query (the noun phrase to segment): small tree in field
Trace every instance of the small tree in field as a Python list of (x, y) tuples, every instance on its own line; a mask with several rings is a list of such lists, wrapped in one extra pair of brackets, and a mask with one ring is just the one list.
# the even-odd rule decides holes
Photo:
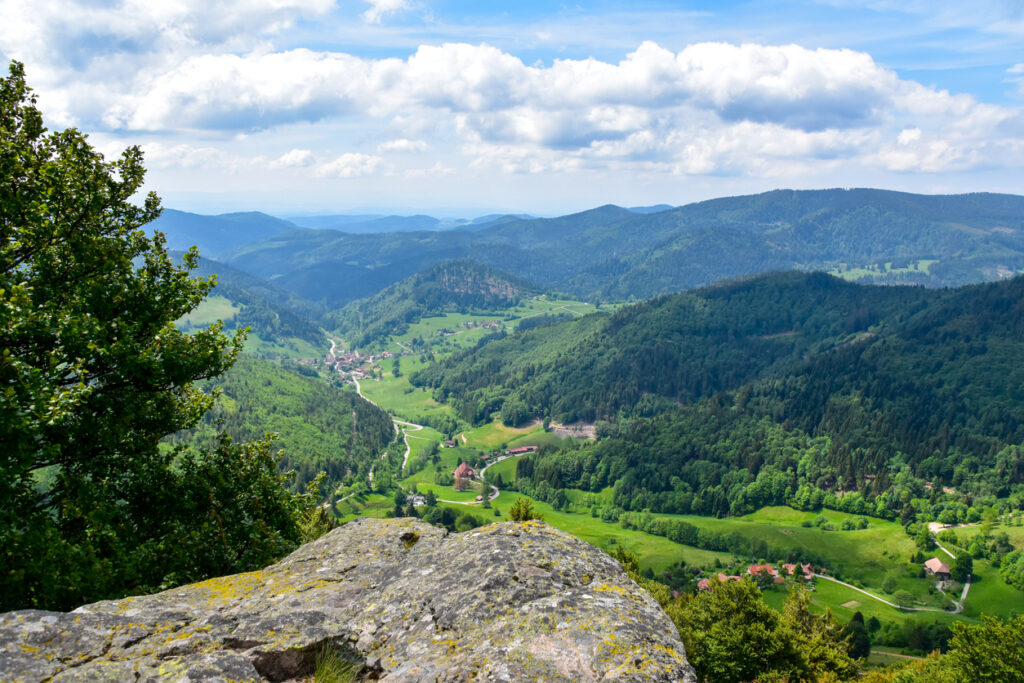
[(543, 520), (543, 515), (536, 511), (531, 500), (524, 497), (519, 497), (512, 505), (509, 512), (510, 518), (514, 521)]

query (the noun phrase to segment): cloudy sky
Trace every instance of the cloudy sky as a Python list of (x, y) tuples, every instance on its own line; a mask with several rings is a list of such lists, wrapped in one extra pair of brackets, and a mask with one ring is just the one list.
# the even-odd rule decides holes
[(380, 210), (469, 216), (495, 210), (557, 215), (610, 202), (628, 206), (689, 201), (772, 189), (869, 186), (920, 192), (1024, 191), (1024, 2), (1020, 0), (832, 0), (677, 2), (492, 3), (434, 0), (0, 0), (0, 56), (23, 61), (50, 128), (79, 127), (108, 155), (136, 143), (146, 151), (149, 184), (170, 207), (205, 212), (258, 209), (280, 214)]

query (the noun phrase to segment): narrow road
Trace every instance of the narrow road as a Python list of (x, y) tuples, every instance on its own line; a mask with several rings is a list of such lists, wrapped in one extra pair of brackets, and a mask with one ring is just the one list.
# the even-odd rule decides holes
[(906, 607), (898, 605), (850, 584), (822, 574), (815, 574), (815, 577), (833, 582), (844, 586), (868, 596), (873, 599), (883, 603), (896, 609), (908, 611), (938, 612), (958, 614), (964, 610), (961, 604), (953, 601), (957, 608), (952, 611), (936, 608), (928, 608)]
[[(976, 526), (975, 524), (967, 525), (960, 525), (955, 527), (942, 525), (936, 522), (928, 523), (929, 530), (932, 534), (936, 546), (952, 558), (954, 559), (957, 557), (952, 552), (940, 544), (937, 537), (937, 532), (944, 529), (959, 528), (970, 526)], [(964, 584), (959, 603), (954, 598), (953, 602), (958, 606), (958, 613), (963, 611), (963, 604), (967, 597), (971, 584), (972, 575), (969, 575), (967, 580)]]
[[(478, 505), (482, 503), (482, 501), (459, 501), (442, 499), (438, 498), (437, 501), (447, 503), (465, 505)], [(488, 498), (489, 501), (492, 501), (500, 495), (500, 491), (494, 485), (486, 484), (491, 487), (491, 492)]]
[[(401, 471), (405, 470), (409, 456), (411, 452), (411, 446), (409, 442), (409, 432), (419, 431), (423, 429), (423, 425), (420, 425), (392, 417), (393, 424), (397, 434), (401, 430), (406, 448), (403, 459)], [(352, 378), (359, 396), (376, 407), (381, 408), (378, 404), (367, 397), (363, 394), (360, 383), (358, 379)], [(372, 484), (372, 468), (371, 470), (371, 486)], [(399, 425), (405, 425), (401, 429)]]

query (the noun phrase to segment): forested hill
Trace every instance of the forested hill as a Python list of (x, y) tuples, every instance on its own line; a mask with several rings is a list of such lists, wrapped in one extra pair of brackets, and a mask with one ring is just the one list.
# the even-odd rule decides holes
[(489, 267), (465, 260), (443, 262), (392, 285), (372, 297), (351, 303), (342, 309), (325, 316), (325, 325), (334, 329), (355, 347), (362, 347), (383, 340), (388, 336), (402, 334), (410, 324), (423, 318), (451, 312), (474, 313), (492, 313), (502, 311), (519, 304), (522, 299), (540, 293), (537, 288), (525, 281)]
[(165, 234), (169, 249), (184, 250), (196, 245), (203, 256), (217, 258), (242, 245), (261, 241), (279, 233), (296, 229), (296, 224), (258, 212), (241, 212), (209, 216), (165, 208), (157, 220), (147, 227), (149, 232), (159, 231)]
[[(271, 342), (291, 337), (304, 340), (315, 348), (324, 345), (324, 336), (318, 322), (324, 311), (321, 307), (267, 281), (208, 258), (201, 258), (196, 274), (205, 277), (216, 275), (218, 283), (210, 295), (224, 297), (237, 309), (237, 313), (224, 321), (228, 330), (247, 327), (262, 339)], [(187, 324), (178, 324), (184, 329), (189, 329)], [(207, 324), (206, 320), (198, 327), (203, 327)]]
[(223, 376), (204, 382), (204, 390), (220, 387), (222, 394), (197, 429), (175, 434), (169, 441), (207, 446), (215, 441), (218, 433), (225, 433), (239, 441), (259, 439), (269, 432), (279, 435), (278, 447), (284, 450), (280, 465), (282, 470), (297, 469), (296, 488), (300, 489), (320, 472), (326, 472), (331, 488), (343, 481), (365, 481), (368, 472), (385, 446), (395, 437), (390, 416), (374, 405), (317, 377), (307, 377), (280, 367), (275, 363), (241, 355), (234, 366)]
[(988, 194), (931, 196), (866, 189), (855, 190), (777, 191), (756, 195), (718, 199), (645, 214), (610, 205), (554, 219), (503, 220), (475, 229), (387, 234), (344, 235), (334, 231), (298, 230), (235, 249), (229, 263), (261, 277), (275, 277), (278, 284), (306, 298), (336, 307), (371, 294), (409, 275), (446, 260), (466, 258), (508, 271), (546, 288), (556, 289), (586, 300), (641, 299), (701, 286), (726, 278), (781, 269), (834, 271), (859, 281), (947, 286), (1005, 278), (1024, 270), (1024, 196)]
[[(648, 418), (623, 419), (603, 425), (600, 442), (522, 462), (520, 488), (547, 501), (562, 487), (599, 491), (614, 485), (616, 506), (624, 509), (721, 515), (745, 513), (764, 505), (784, 503), (811, 510), (823, 504), (860, 513), (899, 516), (906, 502), (948, 485), (967, 498), (1024, 495), (1024, 309), (1024, 277), (949, 291), (891, 288), (884, 291), (901, 299), (874, 299), (875, 288), (862, 289), (863, 308), (834, 317), (835, 331), (854, 330), (847, 344), (829, 336), (817, 346), (794, 342), (794, 351), (784, 363), (764, 356), (757, 379)], [(575, 391), (586, 406), (596, 405), (598, 380)], [(817, 308), (793, 308), (791, 322), (821, 320)], [(727, 324), (722, 329), (736, 332), (717, 337), (731, 349), (746, 333)], [(836, 308), (836, 295), (822, 292), (820, 309)], [(630, 386), (628, 381), (606, 374), (607, 387)], [(683, 359), (684, 367), (699, 367), (703, 362)], [(649, 376), (635, 371), (629, 376), (635, 381)], [(707, 289), (699, 295), (713, 308)], [(719, 389), (729, 389), (729, 380), (719, 380)]]
[(467, 419), (480, 419), (507, 404), (516, 405), (516, 412), (567, 421), (611, 418), (621, 411), (633, 415), (649, 415), (797, 366), (807, 357), (866, 336), (879, 323), (891, 324), (902, 314), (939, 296), (922, 288), (863, 287), (827, 275), (790, 272), (759, 276), (674, 295), (668, 295), (624, 308), (610, 316), (597, 315), (518, 333), (451, 357), (413, 376), (412, 381), (435, 388), (440, 398), (450, 400)]

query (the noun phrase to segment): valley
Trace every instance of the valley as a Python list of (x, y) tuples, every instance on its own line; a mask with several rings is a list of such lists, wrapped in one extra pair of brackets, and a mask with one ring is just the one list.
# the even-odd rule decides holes
[[(362, 299), (348, 300), (329, 294), (312, 300), (289, 274), (264, 279), (270, 260), (250, 275), (226, 266), (224, 286), (178, 324), (192, 330), (222, 319), (230, 330), (249, 325), (246, 355), (323, 382), (388, 417), (393, 432), (377, 454), (332, 467), (319, 492), (340, 523), (363, 517), (417, 516), (459, 532), (510, 518), (513, 502), (526, 498), (546, 522), (607, 551), (635, 553), (641, 574), (685, 595), (700, 591), (704, 578), (747, 576), (758, 565), (771, 565), (775, 580), (759, 580), (765, 603), (780, 611), (794, 580), (782, 568), (787, 562), (812, 566), (810, 608), (847, 622), (858, 614), (872, 625), (871, 640), (880, 657), (924, 653), (943, 644), (953, 622), (980, 623), (982, 614), (1007, 618), (1021, 613), (1022, 595), (998, 570), (999, 559), (1022, 544), (1024, 404), (1012, 399), (1021, 380), (1020, 280), (993, 271), (985, 276), (996, 283), (940, 290), (862, 284), (925, 281), (939, 258), (831, 263), (832, 275), (792, 272), (752, 275), (646, 299), (654, 290), (635, 288), (616, 300), (574, 298), (462, 256), (436, 264), (402, 259), (403, 278), (389, 284), (372, 274)], [(611, 206), (549, 224), (532, 218), (519, 228), (539, 238), (556, 224), (579, 238), (589, 230), (626, 230), (635, 219)], [(291, 464), (326, 462), (306, 438), (284, 431), (280, 439)], [(924, 569), (926, 559), (951, 565), (973, 556), (969, 581), (938, 580)], [(990, 521), (983, 531), (966, 525), (954, 540), (938, 522), (966, 524), (983, 517)], [(425, 243), (423, 235), (390, 233), (408, 252)], [(256, 244), (227, 257), (238, 266), (263, 248)], [(303, 464), (298, 483), (310, 482), (315, 471)], [(365, 246), (384, 237), (361, 234)], [(536, 273), (513, 258), (517, 272)], [(666, 220), (658, 211), (637, 220)], [(282, 250), (291, 237), (273, 238)]]

